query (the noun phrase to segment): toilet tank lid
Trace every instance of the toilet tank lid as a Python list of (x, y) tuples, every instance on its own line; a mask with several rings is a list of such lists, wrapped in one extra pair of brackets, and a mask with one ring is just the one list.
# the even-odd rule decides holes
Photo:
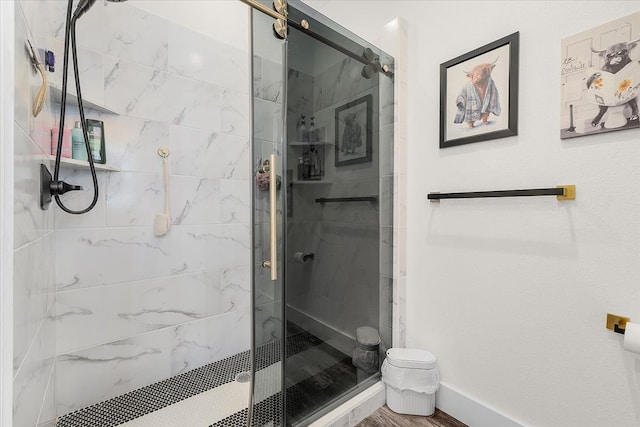
[(434, 354), (425, 350), (406, 348), (390, 348), (386, 353), (388, 362), (397, 367), (417, 369), (434, 369), (437, 365), (437, 360)]

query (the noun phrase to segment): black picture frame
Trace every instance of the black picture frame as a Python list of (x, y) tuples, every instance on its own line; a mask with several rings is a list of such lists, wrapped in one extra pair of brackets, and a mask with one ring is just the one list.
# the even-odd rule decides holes
[[(518, 135), (518, 97), (519, 31), (507, 36), (448, 61), (440, 65), (440, 148), (445, 148)], [(471, 75), (481, 75), (482, 70), (491, 72), (489, 83), (477, 83), (483, 90), (478, 90), (471, 81)], [(482, 106), (477, 107), (482, 97)], [(484, 92), (484, 97), (478, 94)]]
[(372, 161), (372, 153), (373, 99), (372, 95), (368, 94), (353, 101), (351, 101), (335, 109), (335, 166), (339, 167), (354, 164), (368, 162)]

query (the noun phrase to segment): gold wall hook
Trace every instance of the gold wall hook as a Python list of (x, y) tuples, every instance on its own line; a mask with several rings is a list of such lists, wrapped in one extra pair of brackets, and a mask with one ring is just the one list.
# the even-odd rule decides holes
[(157, 149), (157, 153), (160, 157), (165, 158), (167, 158), (168, 157), (170, 153), (170, 149), (167, 147), (160, 147)]

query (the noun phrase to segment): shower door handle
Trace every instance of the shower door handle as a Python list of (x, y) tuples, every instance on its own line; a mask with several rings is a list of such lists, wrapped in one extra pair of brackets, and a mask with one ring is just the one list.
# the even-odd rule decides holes
[(263, 267), (271, 269), (271, 280), (273, 281), (277, 280), (277, 242), (278, 238), (277, 233), (277, 179), (276, 154), (271, 154), (269, 160), (269, 185), (270, 207), (270, 260), (263, 262)]

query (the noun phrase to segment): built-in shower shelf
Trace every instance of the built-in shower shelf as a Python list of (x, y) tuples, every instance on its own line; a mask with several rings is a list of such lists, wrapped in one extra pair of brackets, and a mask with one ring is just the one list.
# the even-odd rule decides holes
[[(118, 112), (107, 107), (100, 103), (83, 96), (83, 104), (84, 108), (98, 111), (110, 114), (119, 114)], [(62, 88), (55, 84), (50, 84), (49, 86), (52, 96), (54, 102), (60, 104), (62, 99)], [(68, 106), (78, 106), (78, 100), (76, 95), (71, 93), (67, 92), (67, 97), (66, 102)]]
[(298, 141), (293, 141), (288, 143), (291, 146), (302, 146), (321, 145), (333, 145), (333, 143), (331, 142), (324, 142), (326, 141), (318, 142)]
[[(70, 168), (82, 170), (90, 170), (89, 162), (75, 159), (65, 158), (61, 158), (61, 168)], [(120, 169), (115, 167), (104, 164), (94, 163), (95, 169), (97, 171), (101, 171), (120, 172)], [(51, 155), (50, 155), (48, 159), (55, 163), (55, 156)]]
[(311, 185), (316, 184), (314, 185), (321, 184), (330, 184), (333, 182), (326, 180), (293, 180), (292, 183), (298, 185)]

